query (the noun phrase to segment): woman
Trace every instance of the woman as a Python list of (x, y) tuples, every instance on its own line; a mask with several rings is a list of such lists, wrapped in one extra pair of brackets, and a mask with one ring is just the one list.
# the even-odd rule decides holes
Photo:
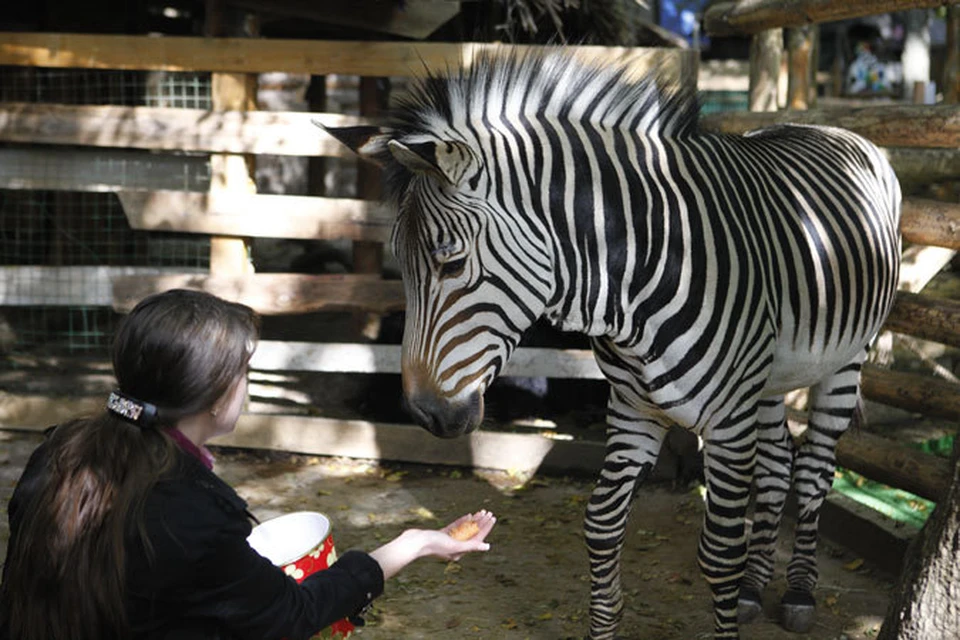
[[(496, 521), (487, 511), (464, 517), (442, 530), (409, 530), (371, 553), (347, 551), (335, 564), (298, 584), (247, 545), (251, 525), (245, 502), (212, 472), (213, 458), (204, 443), (234, 429), (246, 396), (246, 371), (258, 339), (258, 319), (251, 309), (201, 292), (174, 290), (144, 298), (122, 323), (113, 346), (113, 363), (118, 389), (109, 396), (105, 413), (57, 426), (29, 460), (9, 505), (11, 537), (0, 592), (0, 639), (31, 640), (149, 638), (306, 638), (343, 617), (356, 616), (383, 591), (383, 582), (414, 560), (428, 555), (452, 560), (467, 552), (488, 550), (484, 539)], [(468, 541), (456, 541), (445, 532), (468, 517), (477, 520), (481, 531)]]

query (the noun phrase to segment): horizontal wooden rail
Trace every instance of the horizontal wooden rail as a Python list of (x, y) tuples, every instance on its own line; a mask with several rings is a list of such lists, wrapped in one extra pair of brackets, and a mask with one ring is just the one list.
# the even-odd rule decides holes
[(924, 184), (960, 180), (960, 149), (943, 149), (903, 147), (883, 147), (881, 150), (887, 158), (902, 183), (913, 183)]
[[(391, 207), (379, 201), (301, 196), (244, 194), (221, 196), (173, 191), (119, 191), (119, 196), (131, 227), (135, 229), (200, 233), (231, 236), (313, 239), (341, 238), (359, 240), (389, 241), (395, 214)], [(960, 205), (919, 199), (905, 199), (900, 227), (905, 240), (915, 243), (960, 250)]]
[(111, 192), (123, 189), (154, 189), (196, 191), (207, 191), (209, 187), (209, 157), (202, 154), (163, 153), (131, 149), (63, 148), (46, 146), (0, 148), (0, 189), (46, 190), (61, 191)]
[(960, 204), (913, 198), (906, 198), (903, 202), (901, 222), (901, 232), (904, 240), (917, 244), (928, 245), (960, 250)]
[(307, 156), (351, 156), (352, 152), (312, 122), (316, 120), (330, 126), (353, 126), (370, 122), (359, 117), (325, 113), (257, 111), (220, 111), (155, 107), (100, 106), (20, 103), (0, 103), (0, 141), (39, 144), (83, 145), (87, 146), (226, 153)]
[(930, 8), (951, 4), (952, 0), (845, 0), (841, 2), (834, 0), (751, 0), (719, 2), (712, 4), (704, 14), (704, 28), (707, 34), (713, 36), (724, 36), (750, 34), (773, 28), (796, 27), (814, 23), (829, 22), (919, 8)]
[[(190, 270), (184, 267), (171, 268), (115, 266), (0, 266), (0, 306), (111, 306), (113, 301), (112, 286), (114, 279), (128, 277), (135, 280), (154, 278), (173, 273), (180, 277), (194, 277), (183, 273)], [(197, 270), (196, 275), (206, 272)]]
[(927, 416), (960, 422), (960, 384), (938, 379), (930, 375), (917, 374), (883, 369), (865, 364), (862, 374), (862, 391), (865, 398), (884, 404)]
[(897, 293), (896, 300), (884, 327), (888, 330), (960, 348), (960, 301), (939, 297), (901, 291)]
[[(380, 77), (422, 75), (426, 69), (441, 71), (461, 63), (468, 66), (476, 55), (483, 51), (531, 50), (545, 48), (537, 45), (509, 45), (485, 43), (444, 43), (430, 42), (301, 40), (256, 38), (212, 38), (169, 36), (146, 36), (0, 32), (0, 65), (41, 67), (261, 73), (278, 71), (315, 75), (339, 74)], [(658, 48), (579, 46), (573, 49), (578, 55), (602, 65), (623, 63), (638, 73), (644, 73), (655, 66), (662, 66), (670, 78), (696, 83), (697, 52), (692, 50)]]
[(790, 123), (801, 124), (828, 125), (848, 129), (866, 137), (879, 146), (904, 147), (960, 148), (960, 105), (939, 104), (935, 105), (898, 105), (844, 109), (821, 109), (801, 111), (784, 110), (773, 112), (728, 112), (705, 116), (701, 122), (703, 128), (710, 131), (729, 133), (741, 133), (773, 125)]
[(227, 236), (309, 239), (344, 239), (388, 242), (395, 217), (391, 209), (379, 202), (352, 199), (281, 195), (230, 193), (192, 193), (177, 191), (120, 191), (118, 195), (131, 228), (141, 230), (185, 232)]
[(377, 313), (384, 313), (403, 309), (405, 303), (402, 282), (394, 280), (382, 280), (376, 275), (314, 275), (264, 273), (236, 277), (201, 275), (175, 275), (159, 277), (114, 278), (112, 305), (118, 312), (127, 312), (145, 296), (173, 288), (186, 288), (203, 290), (229, 300), (245, 303), (263, 315), (294, 314), (340, 310), (362, 310)]
[(860, 430), (849, 430), (839, 440), (836, 451), (837, 463), (871, 479), (901, 489), (935, 502), (944, 496), (952, 481), (952, 466), (948, 460), (909, 447), (902, 443)]
[[(400, 373), (400, 349), (399, 345), (342, 343), (322, 343), (261, 341), (250, 364), (253, 369), (265, 371), (305, 371), (329, 373)], [(544, 348), (524, 347), (516, 350), (501, 375), (508, 376), (590, 379), (603, 379), (602, 375), (591, 350), (577, 349), (567, 350)]]

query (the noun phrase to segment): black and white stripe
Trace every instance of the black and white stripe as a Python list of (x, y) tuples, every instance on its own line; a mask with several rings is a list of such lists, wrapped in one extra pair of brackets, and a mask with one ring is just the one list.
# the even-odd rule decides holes
[[(597, 69), (562, 54), (484, 56), (450, 76), (427, 78), (395, 112), (391, 127), (366, 133), (357, 148), (386, 165), (399, 214), (393, 245), (403, 272), (408, 307), (403, 350), (404, 390), (415, 416), (436, 435), (450, 437), (475, 428), (482, 416), (482, 394), (536, 318), (546, 317), (562, 329), (588, 334), (610, 386), (608, 454), (584, 522), (591, 562), (591, 638), (611, 638), (621, 616), (620, 553), (632, 494), (655, 463), (666, 430), (674, 423), (698, 432), (704, 440), (708, 506), (699, 549), (700, 565), (714, 592), (717, 637), (737, 638), (737, 600), (740, 583), (758, 592), (771, 579), (773, 546), (787, 487), (797, 486), (801, 513), (796, 552), (787, 572), (791, 588), (808, 592), (815, 586), (816, 514), (832, 480), (834, 443), (849, 423), (859, 397), (859, 364), (892, 304), (898, 276), (900, 189), (891, 168), (876, 148), (853, 133), (831, 128), (781, 126), (742, 136), (712, 135), (697, 130), (698, 107), (692, 95), (659, 85), (658, 74), (632, 81), (621, 69)], [(813, 386), (810, 426), (804, 443), (794, 453), (784, 420), (783, 393), (804, 386)], [(749, 563), (744, 526), (749, 490), (756, 477), (758, 506)]]

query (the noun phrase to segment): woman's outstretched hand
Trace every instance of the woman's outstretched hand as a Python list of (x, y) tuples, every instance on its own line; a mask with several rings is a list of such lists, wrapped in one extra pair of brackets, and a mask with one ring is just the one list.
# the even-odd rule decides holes
[[(490, 546), (485, 539), (496, 523), (496, 517), (485, 509), (473, 514), (464, 515), (440, 530), (446, 538), (438, 540), (438, 548), (430, 554), (442, 559), (455, 561), (468, 552), (489, 550)], [(457, 539), (450, 534), (455, 530), (472, 521), (477, 527), (477, 532), (465, 540)]]
[[(490, 550), (490, 545), (484, 540), (496, 524), (496, 517), (485, 509), (475, 513), (462, 516), (442, 529), (407, 529), (400, 536), (370, 553), (381, 565), (385, 579), (390, 578), (412, 561), (424, 557), (431, 556), (450, 561), (457, 561), (466, 553)], [(470, 520), (476, 523), (478, 530), (473, 536), (465, 540), (458, 540), (450, 535), (450, 531)]]

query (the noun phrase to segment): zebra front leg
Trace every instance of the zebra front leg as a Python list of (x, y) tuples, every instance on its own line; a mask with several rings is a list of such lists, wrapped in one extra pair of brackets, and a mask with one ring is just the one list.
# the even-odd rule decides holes
[(613, 638), (622, 617), (623, 601), (620, 578), (621, 570), (621, 552), (625, 538), (627, 521), (633, 496), (655, 465), (667, 429), (657, 422), (645, 420), (640, 422), (612, 409), (608, 418), (607, 452), (600, 477), (587, 505), (584, 528), (590, 563), (591, 583), (590, 606), (590, 639), (595, 640), (608, 640)]
[(772, 577), (775, 551), (784, 506), (789, 492), (794, 453), (793, 440), (786, 426), (784, 400), (783, 396), (761, 400), (758, 407), (757, 460), (754, 476), (755, 503), (746, 570), (740, 586), (738, 609), (738, 619), (741, 624), (752, 621), (762, 612), (761, 595)]
[(794, 483), (798, 501), (798, 513), (795, 546), (787, 571), (788, 590), (781, 600), (781, 622), (786, 629), (796, 632), (806, 632), (813, 626), (815, 607), (813, 592), (818, 580), (818, 572), (816, 558), (818, 518), (823, 501), (832, 486), (836, 463), (835, 454), (836, 443), (851, 423), (859, 401), (859, 383), (861, 358), (811, 388), (809, 420), (803, 442), (799, 448), (795, 462)]
[(702, 573), (709, 584), (713, 595), (716, 639), (739, 639), (738, 622), (738, 606), (739, 584), (745, 570), (747, 551), (745, 528), (746, 512), (756, 459), (756, 432), (755, 428), (756, 410), (738, 417), (737, 423), (715, 428), (705, 441), (704, 457), (707, 492), (706, 510), (698, 552), (698, 559)]

